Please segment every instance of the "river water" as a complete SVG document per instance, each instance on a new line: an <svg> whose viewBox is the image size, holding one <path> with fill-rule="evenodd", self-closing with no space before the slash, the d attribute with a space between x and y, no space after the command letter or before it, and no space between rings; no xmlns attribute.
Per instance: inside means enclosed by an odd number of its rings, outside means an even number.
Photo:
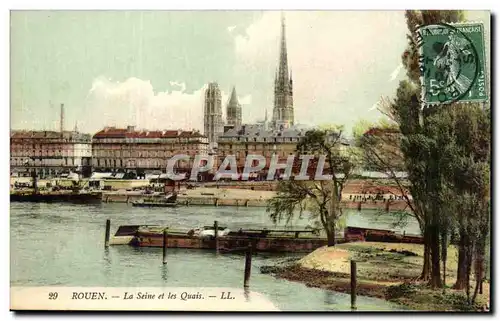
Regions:
<svg viewBox="0 0 500 321"><path fill-rule="evenodd" d="M244 259L242 255L236 254L217 255L211 251L178 249L168 249L168 265L162 265L162 248L134 248L127 246L113 246L104 251L104 232L106 219L111 219L112 235L120 225L145 224L160 224L189 229L194 227L213 224L213 220L218 220L220 225L232 228L274 228L264 208L208 207L151 208L136 208L126 204L112 203L96 205L83 205L28 203L11 203L10 224L11 238L11 286L68 286L153 287L157 286L180 287L242 287L243 281ZM257 254L252 259L251 290L262 293L282 311L309 311L350 310L350 295L308 287L299 283L279 279L259 273L259 267L282 261L295 255ZM345 213L347 225L392 228L397 219L390 215L367 210L361 212L353 211ZM358 310L399 310L398 306L380 299L364 297L357 297ZM394 229L418 234L418 225L411 220L406 226ZM292 222L294 228L303 228L309 224L307 217Z"/></svg>

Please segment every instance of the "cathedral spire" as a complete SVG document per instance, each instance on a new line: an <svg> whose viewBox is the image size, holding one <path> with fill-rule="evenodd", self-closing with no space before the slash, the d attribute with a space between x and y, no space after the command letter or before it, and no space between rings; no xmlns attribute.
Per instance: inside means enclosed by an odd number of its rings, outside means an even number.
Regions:
<svg viewBox="0 0 500 321"><path fill-rule="evenodd" d="M281 19L281 23L280 52L278 70L275 81L274 100L274 106L273 110L272 123L275 128L282 128L292 126L294 125L293 94L293 86L291 77L291 73L289 73L287 51L285 18L282 12Z"/></svg>
<svg viewBox="0 0 500 321"><path fill-rule="evenodd" d="M242 119L241 112L242 114L241 106L239 103L236 92L235 87L233 86L230 98L228 102L227 109L227 122L229 125L233 125L237 126L241 125L242 121Z"/></svg>
<svg viewBox="0 0 500 321"><path fill-rule="evenodd" d="M280 52L279 73L278 73L280 85L284 85L286 86L288 82L288 64L287 53L286 36L285 17L283 12L282 11L281 18L281 41Z"/></svg>
<svg viewBox="0 0 500 321"><path fill-rule="evenodd" d="M229 103L230 104L238 105L239 104L236 92L235 87L233 86L231 95Z"/></svg>

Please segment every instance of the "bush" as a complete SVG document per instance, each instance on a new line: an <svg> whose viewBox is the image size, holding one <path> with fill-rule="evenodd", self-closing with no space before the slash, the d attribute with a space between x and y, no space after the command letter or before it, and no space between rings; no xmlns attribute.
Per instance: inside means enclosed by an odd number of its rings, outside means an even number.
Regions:
<svg viewBox="0 0 500 321"><path fill-rule="evenodd" d="M412 295L416 293L418 287L415 285L411 283L403 283L398 285L390 286L386 289L386 298L389 299L393 299L401 297L407 297Z"/></svg>

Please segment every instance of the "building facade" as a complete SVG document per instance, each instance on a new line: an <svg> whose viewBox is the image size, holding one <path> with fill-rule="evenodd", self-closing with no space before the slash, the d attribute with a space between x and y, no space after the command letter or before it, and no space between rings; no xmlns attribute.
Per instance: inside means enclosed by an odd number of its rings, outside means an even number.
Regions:
<svg viewBox="0 0 500 321"><path fill-rule="evenodd" d="M204 134L208 139L211 148L216 146L217 139L223 132L222 106L221 103L221 92L219 88L217 83L211 82L205 91L204 104Z"/></svg>
<svg viewBox="0 0 500 321"><path fill-rule="evenodd" d="M218 144L218 155L217 166L220 166L225 157L233 154L236 158L239 173L241 173L245 165L247 155L260 155L265 157L266 161L266 165L260 174L260 179L265 178L273 156L278 157L280 163L286 163L287 156L296 155L297 151L297 145L305 133L305 129L287 128L281 130L267 129L264 125L244 125L236 127L228 127L225 133L219 137Z"/></svg>
<svg viewBox="0 0 500 321"><path fill-rule="evenodd" d="M277 158L279 164L286 164L289 156L294 156L291 176L295 176L299 174L301 169L302 163L300 156L308 153L297 149L298 145L302 140L309 129L305 128L299 128L296 126L280 129L267 128L264 124L253 124L251 125L243 125L238 127L226 126L224 134L219 137L218 144L218 154L216 165L220 166L225 158L231 155L235 156L238 169L238 173L242 173L245 166L247 155L257 155L264 156L266 163L262 171L256 176L262 180L267 178L269 168L273 157ZM330 132L327 139L335 141L340 155L349 155L352 142L342 137L338 138L338 133ZM319 158L320 155L316 153L307 166L307 174L311 179L315 176ZM329 167L326 158L323 167L323 173L327 175ZM276 171L276 179L279 175L284 173L284 169ZM257 164L250 164L253 166Z"/></svg>
<svg viewBox="0 0 500 321"><path fill-rule="evenodd" d="M194 156L198 154L205 155L208 153L208 138L202 135L197 131L168 130L160 131L136 131L133 125L126 128L107 127L95 134L92 139L92 164L95 171L100 172L116 172L133 173L139 176L154 172L166 172L168 159L177 154L184 154L191 157L190 161L179 161L176 165L176 169L182 172L187 171L191 169Z"/></svg>
<svg viewBox="0 0 500 321"><path fill-rule="evenodd" d="M30 176L33 170L41 177L57 176L63 174L72 172L81 174L85 177L90 176L91 170L91 160L92 154L91 135L87 134L83 134L75 131L65 131L61 132L53 131L12 131L10 141L10 156L11 174L19 176Z"/></svg>
<svg viewBox="0 0 500 321"><path fill-rule="evenodd" d="M242 109L240 104L239 103L236 92L235 88L233 87L230 98L227 105L227 125L241 126L242 124Z"/></svg>
<svg viewBox="0 0 500 321"><path fill-rule="evenodd" d="M274 104L272 120L272 126L276 129L287 128L294 125L293 87L292 73L288 69L288 64L286 40L285 23L284 17L282 17L281 30L280 56L278 69L275 75L274 100Z"/></svg>

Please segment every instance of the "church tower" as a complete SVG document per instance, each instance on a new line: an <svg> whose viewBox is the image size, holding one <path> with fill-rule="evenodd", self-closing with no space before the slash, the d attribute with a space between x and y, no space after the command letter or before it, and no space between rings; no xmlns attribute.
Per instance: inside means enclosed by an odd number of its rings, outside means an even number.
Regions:
<svg viewBox="0 0 500 321"><path fill-rule="evenodd" d="M208 87L205 92L204 107L204 133L208 138L210 147L216 147L217 139L223 132L222 110L221 99L221 93L217 83L213 82L208 85Z"/></svg>
<svg viewBox="0 0 500 321"><path fill-rule="evenodd" d="M236 127L240 126L242 123L242 112L241 105L239 104L236 92L235 87L233 87L231 95L229 101L227 105L227 124L229 125L233 125Z"/></svg>
<svg viewBox="0 0 500 321"><path fill-rule="evenodd" d="M279 66L275 75L274 106L273 111L272 124L275 129L286 128L294 125L293 94L293 86L292 75L288 70L288 65L285 28L285 20L282 14L281 25L281 40L280 49Z"/></svg>

